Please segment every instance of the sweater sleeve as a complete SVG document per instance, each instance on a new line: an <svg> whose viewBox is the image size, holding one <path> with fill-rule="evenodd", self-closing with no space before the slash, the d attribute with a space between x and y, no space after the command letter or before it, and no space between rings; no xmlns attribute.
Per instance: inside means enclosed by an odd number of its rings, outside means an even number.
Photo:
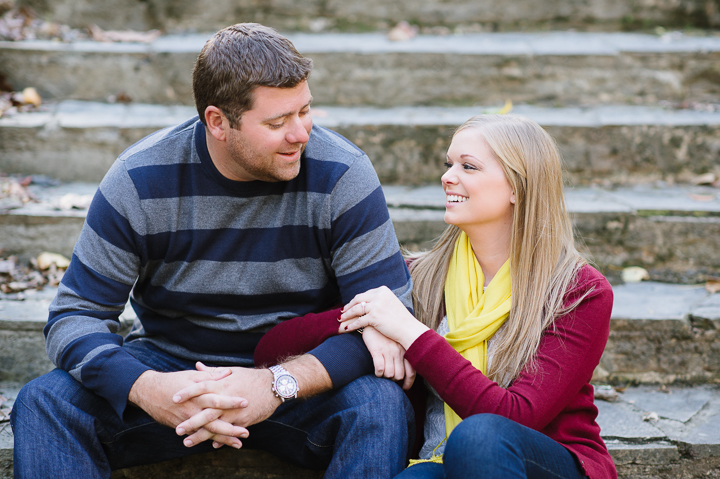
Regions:
<svg viewBox="0 0 720 479"><path fill-rule="evenodd" d="M598 364L608 338L612 303L612 289L605 279L592 268L585 267L582 287L576 289L567 296L569 300L581 297L584 292L592 290L575 309L555 322L554 326L544 332L536 357L536 369L524 370L509 388L505 389L489 379L453 349L445 339L433 331L428 331L415 341L407 351L405 357L433 387L448 405L463 419L475 414L490 413L503 416L536 430L541 430L553 420L591 379L594 368Z"/></svg>
<svg viewBox="0 0 720 479"><path fill-rule="evenodd" d="M138 197L127 192L135 192L122 161L117 161L101 184L93 200L80 236L74 250L70 265L59 286L57 295L50 307L48 322L44 329L48 356L57 367L65 370L86 387L108 401L121 417L126 407L129 392L136 379L149 368L136 359L122 347L123 338L116 333L119 329L119 316L124 308L140 268L138 245L141 239L136 226L139 216Z"/></svg>
<svg viewBox="0 0 720 479"><path fill-rule="evenodd" d="M356 157L334 187L323 213L330 227L328 241L331 254L331 266L337 282L342 302L347 303L357 294L385 285L393 291L408 309L412 310L411 288L412 284L408 270L402 256L378 178L367 156L358 150ZM311 352L323 365L331 376L335 388L339 387L364 374L373 373L372 359L361 339L344 335L321 343ZM282 329L287 322L275 327Z"/></svg>

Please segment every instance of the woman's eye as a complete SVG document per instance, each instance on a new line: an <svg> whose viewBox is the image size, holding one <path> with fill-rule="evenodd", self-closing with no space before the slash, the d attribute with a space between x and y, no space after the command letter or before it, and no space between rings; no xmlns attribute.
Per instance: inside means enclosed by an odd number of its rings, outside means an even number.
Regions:
<svg viewBox="0 0 720 479"><path fill-rule="evenodd" d="M446 169L450 169L452 167L452 163L448 162L444 162L444 165Z"/></svg>
<svg viewBox="0 0 720 479"><path fill-rule="evenodd" d="M463 168L466 170L475 170L477 169L474 165L468 164L467 163L463 165Z"/></svg>

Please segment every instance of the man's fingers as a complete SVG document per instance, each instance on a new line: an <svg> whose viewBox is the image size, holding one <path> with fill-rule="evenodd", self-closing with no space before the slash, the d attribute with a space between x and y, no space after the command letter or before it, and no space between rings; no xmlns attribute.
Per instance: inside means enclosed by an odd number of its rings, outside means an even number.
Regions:
<svg viewBox="0 0 720 479"><path fill-rule="evenodd" d="M398 352L394 357L394 372L395 370L394 380L399 381L403 380L405 373L405 367L404 367L402 355Z"/></svg>
<svg viewBox="0 0 720 479"><path fill-rule="evenodd" d="M203 381L191 385L177 392L173 396L173 401L176 403L181 403L195 397L212 392L210 389L214 382L210 381Z"/></svg>
<svg viewBox="0 0 720 479"><path fill-rule="evenodd" d="M246 438L250 434L246 428L234 425L222 420L217 420L205 425L203 428L216 436L214 440L217 440L217 436L222 436Z"/></svg>
<svg viewBox="0 0 720 479"><path fill-rule="evenodd" d="M248 406L248 402L246 398L209 393L210 394L205 394L195 398L195 404L202 408L225 409L233 409L244 408Z"/></svg>
<svg viewBox="0 0 720 479"><path fill-rule="evenodd" d="M394 360L391 354L385 353L385 366L384 377L390 379L394 377L395 373L395 367Z"/></svg>
<svg viewBox="0 0 720 479"><path fill-rule="evenodd" d="M405 369L405 377L403 381L402 388L404 390L409 390L414 383L416 376L416 372L412 366L408 361L404 359L403 361Z"/></svg>
<svg viewBox="0 0 720 479"><path fill-rule="evenodd" d="M242 442L238 438L230 436L215 435L213 439L213 448L217 449L225 445L238 449L242 448Z"/></svg>
<svg viewBox="0 0 720 479"><path fill-rule="evenodd" d="M376 354L372 356L375 372L376 377L383 377L384 371L384 357L380 354Z"/></svg>
<svg viewBox="0 0 720 479"><path fill-rule="evenodd" d="M215 409L204 409L190 418L180 424L175 428L176 434L180 435L191 434L197 431L203 427L219 418L223 412L223 410Z"/></svg>
<svg viewBox="0 0 720 479"><path fill-rule="evenodd" d="M210 367L205 365L201 361L196 362L196 367L197 371L209 373L209 379L218 380L228 376L232 374L231 369L226 367Z"/></svg>

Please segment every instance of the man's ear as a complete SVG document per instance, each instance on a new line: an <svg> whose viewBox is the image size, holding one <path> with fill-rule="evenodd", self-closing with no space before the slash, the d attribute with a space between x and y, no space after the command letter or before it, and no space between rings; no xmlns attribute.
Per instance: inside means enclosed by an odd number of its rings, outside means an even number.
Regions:
<svg viewBox="0 0 720 479"><path fill-rule="evenodd" d="M206 109L204 114L207 127L212 136L219 141L225 141L226 137L226 129L229 128L229 122L220 109L214 106L208 106Z"/></svg>

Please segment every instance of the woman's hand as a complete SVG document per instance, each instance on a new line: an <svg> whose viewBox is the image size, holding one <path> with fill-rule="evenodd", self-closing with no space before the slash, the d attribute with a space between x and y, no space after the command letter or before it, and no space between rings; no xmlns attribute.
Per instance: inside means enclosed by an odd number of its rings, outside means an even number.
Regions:
<svg viewBox="0 0 720 479"><path fill-rule="evenodd" d="M341 331L351 331L363 327L373 327L386 337L395 341L407 350L413 342L429 328L416 320L389 288L383 286L357 295L345 306L339 319L341 323Z"/></svg>
<svg viewBox="0 0 720 479"><path fill-rule="evenodd" d="M369 351L372 356L375 369L375 375L378 377L383 377L394 380L398 382L402 381L402 388L408 390L414 382L416 373L414 369L404 358L405 349L395 341L388 338L383 335L373 327L367 326L362 333L363 340Z"/></svg>

